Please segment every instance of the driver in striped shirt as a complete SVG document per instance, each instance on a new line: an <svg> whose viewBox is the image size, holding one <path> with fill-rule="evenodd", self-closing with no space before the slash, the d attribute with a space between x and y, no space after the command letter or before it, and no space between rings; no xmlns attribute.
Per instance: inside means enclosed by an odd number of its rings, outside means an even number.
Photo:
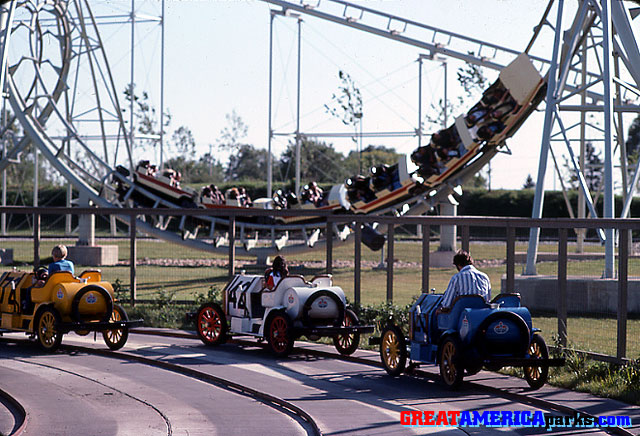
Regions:
<svg viewBox="0 0 640 436"><path fill-rule="evenodd" d="M491 297L491 286L489 277L484 273L480 271L473 266L473 259L469 253L463 250L458 250L453 258L453 263L459 272L452 277L446 290L440 307L450 307L456 296L476 294L482 296L488 303Z"/></svg>

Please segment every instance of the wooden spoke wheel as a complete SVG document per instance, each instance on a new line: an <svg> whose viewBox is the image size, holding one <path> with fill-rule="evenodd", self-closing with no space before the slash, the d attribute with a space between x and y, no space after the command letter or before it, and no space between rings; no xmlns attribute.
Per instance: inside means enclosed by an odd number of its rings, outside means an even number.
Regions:
<svg viewBox="0 0 640 436"><path fill-rule="evenodd" d="M394 325L390 325L383 329L380 346L380 352L381 360L386 371L390 375L395 377L401 374L405 368L407 357L407 350L405 337L400 328Z"/></svg>
<svg viewBox="0 0 640 436"><path fill-rule="evenodd" d="M112 350L118 350L124 346L128 339L128 328L119 328L121 329L106 330L102 333L105 344ZM128 321L128 317L125 310L119 304L114 304L112 313L108 321L113 323L123 321Z"/></svg>
<svg viewBox="0 0 640 436"><path fill-rule="evenodd" d="M525 379L532 389L539 389L547 382L549 368L546 366L526 366L523 367ZM546 359L549 357L548 349L543 338L537 334L534 334L530 344L528 354L531 359L541 358Z"/></svg>
<svg viewBox="0 0 640 436"><path fill-rule="evenodd" d="M360 340L360 333L353 333L349 334L340 334L333 337L333 342L336 349L341 355L351 355L357 350ZM345 327L350 327L358 325L359 321L357 315L350 309L346 309L344 320L342 326Z"/></svg>
<svg viewBox="0 0 640 436"><path fill-rule="evenodd" d="M267 342L272 353L279 357L283 357L289 354L293 348L294 340L292 329L292 323L289 316L284 311L279 311L269 315L265 328L265 333Z"/></svg>
<svg viewBox="0 0 640 436"><path fill-rule="evenodd" d="M219 305L215 303L205 303L199 309L196 320L196 326L198 335L204 344L210 346L215 346L225 343L227 339L227 329L226 318L224 313Z"/></svg>
<svg viewBox="0 0 640 436"><path fill-rule="evenodd" d="M39 346L44 350L48 352L53 352L59 348L62 340L62 333L56 330L56 325L61 322L61 318L57 310L52 307L47 307L39 315L36 322L36 334Z"/></svg>
<svg viewBox="0 0 640 436"><path fill-rule="evenodd" d="M459 387L462 382L464 374L463 368L460 364L460 342L454 337L447 337L441 346L440 357L440 374L444 382L448 387L455 388Z"/></svg>

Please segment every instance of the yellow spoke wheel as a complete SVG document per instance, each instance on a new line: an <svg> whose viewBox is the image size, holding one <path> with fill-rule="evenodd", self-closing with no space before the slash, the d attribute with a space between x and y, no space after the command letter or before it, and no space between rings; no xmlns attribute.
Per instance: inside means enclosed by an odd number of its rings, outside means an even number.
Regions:
<svg viewBox="0 0 640 436"><path fill-rule="evenodd" d="M407 353L406 341L403 333L396 325L390 325L383 329L380 346L380 354L383 365L388 374L392 376L399 376L404 370L406 365Z"/></svg>

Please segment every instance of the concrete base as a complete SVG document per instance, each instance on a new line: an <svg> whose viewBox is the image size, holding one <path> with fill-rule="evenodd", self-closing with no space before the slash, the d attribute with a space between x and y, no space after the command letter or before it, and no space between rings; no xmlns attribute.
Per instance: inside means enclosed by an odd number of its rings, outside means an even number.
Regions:
<svg viewBox="0 0 640 436"><path fill-rule="evenodd" d="M617 306L618 296L618 279L605 279L578 277L567 277L567 305L568 313L575 314L616 314L618 310ZM534 311L557 312L558 287L556 276L515 276L515 290L506 290L506 275L501 278L501 292L507 292L514 291L520 293L523 305ZM628 314L640 314L640 280L629 278L628 283Z"/></svg>
<svg viewBox="0 0 640 436"><path fill-rule="evenodd" d="M103 245L101 246L68 246L68 254L67 258L75 264L90 266L107 266L116 265L118 261L118 245Z"/></svg>
<svg viewBox="0 0 640 436"><path fill-rule="evenodd" d="M0 264L5 265L9 265L13 263L13 249L0 249Z"/></svg>
<svg viewBox="0 0 640 436"><path fill-rule="evenodd" d="M453 258L455 254L455 251L438 251L429 253L429 266L439 268L453 268Z"/></svg>

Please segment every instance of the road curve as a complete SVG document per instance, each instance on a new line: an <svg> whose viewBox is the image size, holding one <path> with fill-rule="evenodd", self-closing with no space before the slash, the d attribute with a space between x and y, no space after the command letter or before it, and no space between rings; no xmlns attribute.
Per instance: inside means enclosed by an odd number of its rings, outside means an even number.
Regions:
<svg viewBox="0 0 640 436"><path fill-rule="evenodd" d="M517 410L528 411L545 410L538 406L528 405L519 400L469 386L458 392L451 392L427 377L410 377L390 378L381 369L368 365L299 352L285 359L275 359L260 346L228 344L215 348L204 347L198 340L186 338L162 337L131 334L124 351L128 354L176 364L243 384L257 390L270 393L294 404L310 414L325 435L400 435L423 434L475 435L514 434L522 435L547 434L545 429L516 429L419 427L409 428L400 425L399 413L404 410ZM294 434L302 429L295 423L289 427L262 413L257 414L250 408L237 409L224 420L218 420L216 413L219 409L208 407L211 403L222 404L218 396L224 394L216 390L209 392L208 401L199 401L194 408L200 416L215 422L219 434L232 434L238 428L244 436L266 434L267 429L277 434ZM61 361L85 371L105 364L117 372L119 377L131 378L139 364L113 359L116 363L108 365L102 361L106 358L82 353L60 353L50 357L50 361ZM151 377L144 389L151 390L163 385L168 390L185 391L184 386L166 371L160 371L156 385ZM174 425L174 434L182 434L175 429L183 429L191 435L198 434L197 420L185 423L174 416L173 408L165 405L164 409ZM105 349L100 341L94 343L91 337L67 335L63 343ZM480 373L476 378L494 378L502 384L506 378L512 390L523 390L525 382L490 373ZM580 434L605 435L604 431L597 429L590 431L562 431L557 434ZM4 385L5 377L0 377L0 388L15 392ZM375 353L359 351L358 354L373 357ZM140 429L136 434L163 434L159 433L145 433L145 429ZM36 359L32 348L25 355L34 354L30 359ZM143 383L146 379L139 380L135 377L136 383ZM14 359L21 363L25 357ZM191 379L186 384L196 383ZM118 432L105 434L127 434Z"/></svg>
<svg viewBox="0 0 640 436"><path fill-rule="evenodd" d="M3 363L0 369L0 388L10 393L27 411L27 423L22 435L30 436L53 435L67 436L106 435L169 435L241 435L254 434L277 435L285 434L306 435L307 431L290 416L246 396L217 387L202 381L133 361L82 353L56 353L52 355L41 354L35 346L21 342L14 345L1 341L0 346ZM260 422L245 422L245 417L260 416Z"/></svg>

